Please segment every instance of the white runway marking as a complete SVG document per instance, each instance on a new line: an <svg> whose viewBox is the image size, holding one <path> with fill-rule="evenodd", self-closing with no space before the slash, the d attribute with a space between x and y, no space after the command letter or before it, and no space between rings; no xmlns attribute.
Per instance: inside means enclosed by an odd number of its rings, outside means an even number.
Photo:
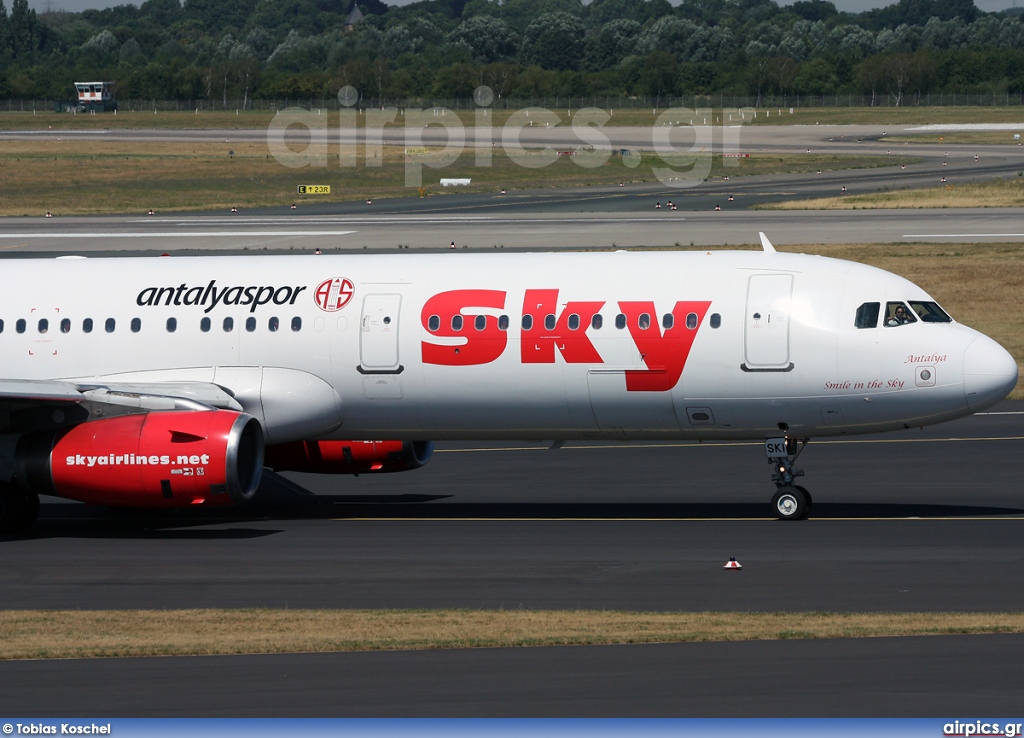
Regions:
<svg viewBox="0 0 1024 738"><path fill-rule="evenodd" d="M1000 233L978 234L971 234L904 234L902 238L998 238L1017 238L1024 237L1024 233Z"/></svg>
<svg viewBox="0 0 1024 738"><path fill-rule="evenodd" d="M630 223L650 223L652 219L631 217L600 219L580 217L554 218L517 218L486 216L453 216L413 217L389 214L380 216L341 216L333 218L302 219L302 223L313 225L347 225L368 224L397 226L431 224L456 225L462 223L478 224L520 224L525 223L551 225L559 225L569 223L586 223L601 226L607 224ZM233 218L218 218L213 217L197 219L169 219L165 222L174 225L188 225L201 223L205 225L217 225L223 223L231 223L235 225L294 225L297 220L286 218L248 218L244 220ZM137 219L128 222L135 223L153 223L153 220ZM685 219L681 217L673 219L673 223Z"/></svg>
<svg viewBox="0 0 1024 738"><path fill-rule="evenodd" d="M351 230L337 231L307 230L281 231L173 231L151 232L112 232L80 233L0 233L0 238L9 239L73 239L96 238L199 238L222 237L264 237L283 236L292 237L315 236L341 236L358 232Z"/></svg>
<svg viewBox="0 0 1024 738"><path fill-rule="evenodd" d="M1017 131L1024 127L1024 124L1018 123L942 123L938 124L930 124L906 128L907 131Z"/></svg>

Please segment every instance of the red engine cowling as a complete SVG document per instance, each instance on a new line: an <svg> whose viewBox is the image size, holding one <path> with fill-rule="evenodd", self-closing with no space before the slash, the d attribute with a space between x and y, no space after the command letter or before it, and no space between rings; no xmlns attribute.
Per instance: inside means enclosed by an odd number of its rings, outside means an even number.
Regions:
<svg viewBox="0 0 1024 738"><path fill-rule="evenodd" d="M276 471L292 471L325 474L351 474L407 471L421 467L428 462L433 452L434 442L414 441L307 441L268 446L266 450L266 465Z"/></svg>
<svg viewBox="0 0 1024 738"><path fill-rule="evenodd" d="M226 410L154 412L86 422L50 436L24 436L18 450L18 482L35 491L97 504L142 508L170 508L197 505L214 506L246 501L254 495L262 474L264 445L260 422L250 416Z"/></svg>

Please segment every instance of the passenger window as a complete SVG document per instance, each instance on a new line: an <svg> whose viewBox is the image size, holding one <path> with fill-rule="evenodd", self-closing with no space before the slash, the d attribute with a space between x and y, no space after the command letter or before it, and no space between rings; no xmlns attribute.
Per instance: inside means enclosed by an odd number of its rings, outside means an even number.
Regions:
<svg viewBox="0 0 1024 738"><path fill-rule="evenodd" d="M247 332L254 332L256 328L257 322L255 318L251 316L246 319L245 328Z"/></svg>
<svg viewBox="0 0 1024 738"><path fill-rule="evenodd" d="M952 319L943 309L933 302L919 302L911 301L910 305L912 309L920 318L922 322L931 323L951 323Z"/></svg>
<svg viewBox="0 0 1024 738"><path fill-rule="evenodd" d="M461 331L464 323L463 316L459 315L452 316L451 324L452 330L457 331Z"/></svg>
<svg viewBox="0 0 1024 738"><path fill-rule="evenodd" d="M114 318L106 319L104 328L106 333L114 333L116 326L116 322Z"/></svg>
<svg viewBox="0 0 1024 738"><path fill-rule="evenodd" d="M66 318L61 321L60 325L60 329L62 333L69 333L71 329L71 320ZM2 331L2 321L0 321L0 331Z"/></svg>
<svg viewBox="0 0 1024 738"><path fill-rule="evenodd" d="M499 330L504 331L508 330L510 322L508 315L501 315L498 320L498 326Z"/></svg>
<svg viewBox="0 0 1024 738"><path fill-rule="evenodd" d="M234 321L232 317L225 317L223 321L223 328L224 332L232 332L234 325Z"/></svg>
<svg viewBox="0 0 1024 738"><path fill-rule="evenodd" d="M626 327L626 315L620 313L620 314L616 315L615 322L615 327L618 329L622 329Z"/></svg>
<svg viewBox="0 0 1024 738"><path fill-rule="evenodd" d="M300 332L302 325L302 319L298 316L294 316L291 321L291 330L294 332Z"/></svg>
<svg viewBox="0 0 1024 738"><path fill-rule="evenodd" d="M141 319L137 318L133 318L130 324L130 330L134 333L138 333L141 329Z"/></svg>
<svg viewBox="0 0 1024 738"><path fill-rule="evenodd" d="M568 328L573 331L578 330L580 326L580 318L578 314L570 314L568 321Z"/></svg>
<svg viewBox="0 0 1024 738"><path fill-rule="evenodd" d="M268 322L268 330L271 332L275 332L279 330L279 320L276 316L270 318Z"/></svg>
<svg viewBox="0 0 1024 738"><path fill-rule="evenodd" d="M916 318L906 307L904 303L900 302L887 302L885 325L889 327L899 326L917 322Z"/></svg>
<svg viewBox="0 0 1024 738"><path fill-rule="evenodd" d="M208 316L201 319L200 327L202 332L209 332L211 328L211 320Z"/></svg>
<svg viewBox="0 0 1024 738"><path fill-rule="evenodd" d="M486 326L486 316L480 315L475 317L474 326L477 331L483 331Z"/></svg>
<svg viewBox="0 0 1024 738"><path fill-rule="evenodd" d="M432 332L436 332L440 327L440 319L438 315L433 315L428 318L428 329Z"/></svg>
<svg viewBox="0 0 1024 738"><path fill-rule="evenodd" d="M27 325L26 321L23 319L18 319L16 323L16 329L17 333L21 334L25 333Z"/></svg>
<svg viewBox="0 0 1024 738"><path fill-rule="evenodd" d="M172 333L176 331L177 321L175 317L169 317L166 322L166 328L167 332Z"/></svg>
<svg viewBox="0 0 1024 738"><path fill-rule="evenodd" d="M650 314L644 313L639 316L638 325L641 330L645 330L650 328L650 321L651 323Z"/></svg>
<svg viewBox="0 0 1024 738"><path fill-rule="evenodd" d="M662 323L663 327L667 330L672 328L674 324L674 315L670 313L663 315Z"/></svg>
<svg viewBox="0 0 1024 738"><path fill-rule="evenodd" d="M718 329L721 324L721 316L717 313L713 313L710 318L710 325L712 329Z"/></svg>
<svg viewBox="0 0 1024 738"><path fill-rule="evenodd" d="M48 332L48 320L44 318L38 321L38 333L44 334Z"/></svg>
<svg viewBox="0 0 1024 738"><path fill-rule="evenodd" d="M87 334L92 332L93 328L93 321L90 317L83 320L83 332Z"/></svg>
<svg viewBox="0 0 1024 738"><path fill-rule="evenodd" d="M868 329L877 327L878 317L880 309L880 302L869 302L861 305L857 310L855 320L855 327L859 329Z"/></svg>
<svg viewBox="0 0 1024 738"><path fill-rule="evenodd" d="M4 322L1 318L0 320L0 333L2 333L4 329Z"/></svg>
<svg viewBox="0 0 1024 738"><path fill-rule="evenodd" d="M522 328L524 331L528 331L532 329L533 325L533 319L531 315L524 315L522 318Z"/></svg>
<svg viewBox="0 0 1024 738"><path fill-rule="evenodd" d="M596 330L601 329L603 324L603 318L601 314L593 314L591 321L591 327Z"/></svg>
<svg viewBox="0 0 1024 738"><path fill-rule="evenodd" d="M544 322L544 326L546 330L554 330L556 323L556 319L554 314L549 314L545 316Z"/></svg>
<svg viewBox="0 0 1024 738"><path fill-rule="evenodd" d="M691 330L695 330L698 326L698 317L696 313L688 313L686 317L686 325L687 329Z"/></svg>

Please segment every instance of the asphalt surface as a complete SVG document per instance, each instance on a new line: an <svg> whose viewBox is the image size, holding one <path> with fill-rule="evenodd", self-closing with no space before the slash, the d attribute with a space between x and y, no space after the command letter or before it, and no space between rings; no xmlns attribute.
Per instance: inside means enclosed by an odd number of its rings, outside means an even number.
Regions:
<svg viewBox="0 0 1024 738"><path fill-rule="evenodd" d="M9 258L67 255L156 255L164 253L191 255L235 253L312 253L318 248L326 254L381 252L398 254L400 250L447 251L452 240L461 249L484 251L601 248L738 246L759 248L758 231L764 231L777 246L830 243L867 243L890 244L917 242L959 243L1016 242L1024 241L1024 208L944 210L675 212L663 210L639 213L582 212L566 214L472 214L472 208L465 214L398 214L350 216L325 215L207 216L94 218L0 221L0 257Z"/></svg>
<svg viewBox="0 0 1024 738"><path fill-rule="evenodd" d="M759 444L571 444L554 451L537 444L442 444L426 468L400 474L350 477L293 474L266 480L255 504L222 510L119 511L44 498L40 521L26 539L4 541L0 587L5 608L328 607L498 607L676 610L996 611L1021 609L1024 595L1013 583L1024 581L1024 559L1019 552L1024 515L1020 460L1024 446L1024 403L1004 402L995 411L940 426L881 436L813 442L798 460L815 501L812 521L785 524L771 518L769 470ZM721 568L731 555L745 567L737 577Z"/></svg>
<svg viewBox="0 0 1024 738"><path fill-rule="evenodd" d="M31 537L2 541L4 608L365 607L572 608L651 610L1018 611L1024 606L1021 535L1024 518L1020 460L1024 449L1024 403L1003 402L989 412L942 426L885 436L813 443L800 459L815 500L813 519L793 524L768 518L769 474L757 444L582 444L551 451L538 445L443 445L425 468L404 474L340 479L296 474L263 485L260 503L226 512L129 513L47 499ZM19 662L0 663L0 712L47 715L592 716L924 716L1019 713L1024 692L1022 635L391 653ZM731 555L743 564L742 572L721 568Z"/></svg>
<svg viewBox="0 0 1024 738"><path fill-rule="evenodd" d="M742 643L702 643L662 645L251 656L88 660L0 663L0 712L8 715L136 717L680 717L1011 717L1022 713L1024 635L995 635ZM764 730L764 724L749 726L754 733Z"/></svg>

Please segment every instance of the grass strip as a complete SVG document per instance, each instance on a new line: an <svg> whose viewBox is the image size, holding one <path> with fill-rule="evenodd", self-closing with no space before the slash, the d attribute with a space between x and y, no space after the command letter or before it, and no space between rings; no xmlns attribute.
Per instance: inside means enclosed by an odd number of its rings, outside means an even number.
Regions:
<svg viewBox="0 0 1024 738"><path fill-rule="evenodd" d="M901 126L913 126L933 124L990 123L1024 123L1024 106L958 106L946 105L942 106L880 107L839 107L793 108L790 114L790 108L778 106L757 108L758 116L747 124L761 125L879 125L890 126L895 129Z"/></svg>
<svg viewBox="0 0 1024 738"><path fill-rule="evenodd" d="M923 144L933 144L937 147L955 145L1006 145L1021 146L1021 140L1014 140L1014 135L1019 135L1024 132L1024 122L1020 122L1020 127L1014 131L1005 130L995 131L941 131L917 134L892 134L882 137L880 141L888 143ZM1024 114L1020 119L1024 121Z"/></svg>
<svg viewBox="0 0 1024 738"><path fill-rule="evenodd" d="M746 125L883 125L892 126L949 123L1024 123L1024 106L1010 106L827 107L793 108L778 105L747 108L725 95L699 100L700 120L694 110L694 124L701 124L708 116L712 125L737 125L742 118L740 110L745 109ZM38 130L174 129L266 129L277 111L194 110L162 111L139 109L102 114L69 114L38 110L0 112L0 131ZM611 114L604 126L612 127L661 125L668 109L643 107L619 108L611 99L583 98L583 104ZM447 113L457 117L464 126L487 125L503 126L514 113L529 110L544 111L540 106L523 105L522 108L488 110L486 114L478 110L457 110ZM581 101L575 97L573 107L551 107L551 112L564 125L571 125L573 115L579 112ZM321 109L301 104L302 108L327 115L331 125L337 125L340 113L335 109ZM395 125L405 125L404 108L399 108L395 118ZM672 120L681 119L681 114L668 113ZM362 125L366 114L360 113L358 119ZM756 110L757 116L752 118L750 110ZM692 98L687 101L688 107L694 105Z"/></svg>
<svg viewBox="0 0 1024 738"><path fill-rule="evenodd" d="M705 154L660 156L647 152L627 160L604 151L607 161L597 166L584 155L557 157L549 163L541 151L527 151L512 159L502 150L493 151L489 166L476 166L476 152L467 149L454 162L446 163L437 147L422 147L423 154L406 155L403 146L382 146L380 159L359 149L359 166L340 167L338 155L356 155L355 147L328 146L326 159L299 160L300 167L286 166L272 156L266 143L190 142L84 141L70 137L60 140L0 141L0 176L4 183L4 197L0 199L0 216L72 215L185 211L287 205L291 203L357 200L416 195L419 188L407 185L407 172L412 165L421 167L423 196L544 187L570 187L656 181L654 169L671 167L683 175L694 166L694 156L701 157L709 177L785 173L891 166L913 160L883 156L796 155L753 155L743 160ZM296 196L297 184L329 184L333 190L329 196ZM454 193L440 185L440 178L470 178L473 184Z"/></svg>
<svg viewBox="0 0 1024 738"><path fill-rule="evenodd" d="M915 189L884 190L873 193L753 205L752 209L771 210L847 210L872 209L986 208L1019 207L1024 205L1024 178L1018 178L978 182L941 184L935 187Z"/></svg>
<svg viewBox="0 0 1024 738"><path fill-rule="evenodd" d="M1024 613L989 613L671 612L500 610L363 610L197 609L190 610L0 611L0 659L40 659L399 650L804 639L1006 633L1024 632Z"/></svg>

